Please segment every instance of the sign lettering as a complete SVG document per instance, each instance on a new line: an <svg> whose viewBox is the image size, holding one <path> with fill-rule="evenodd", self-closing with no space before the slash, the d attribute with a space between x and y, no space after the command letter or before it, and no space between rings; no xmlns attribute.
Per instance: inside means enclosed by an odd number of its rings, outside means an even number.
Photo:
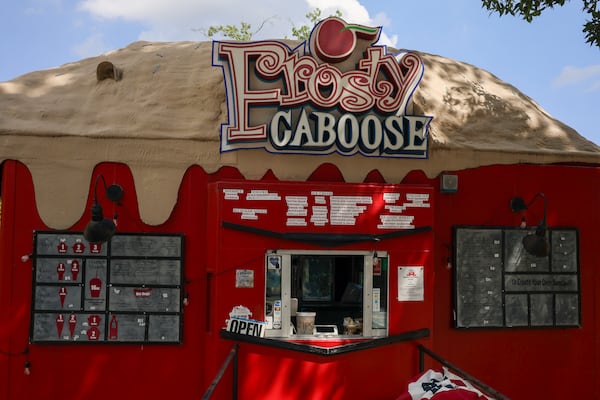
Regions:
<svg viewBox="0 0 600 400"><path fill-rule="evenodd" d="M266 324L263 322L252 320L233 317L227 321L227 326L226 330L230 332L245 335L260 337L264 337L264 329Z"/></svg>
<svg viewBox="0 0 600 400"><path fill-rule="evenodd" d="M213 42L213 65L223 68L229 121L221 126L221 151L255 148L264 148L270 152L287 153L326 154L336 152L343 155L363 154L367 156L427 158L428 128L433 117L407 115L406 110L410 99L424 72L423 62L417 54L409 52L388 55L384 46L374 46L381 29L349 24L338 18L332 17L322 21L314 28L309 41L294 49L279 41L246 42Z"/></svg>

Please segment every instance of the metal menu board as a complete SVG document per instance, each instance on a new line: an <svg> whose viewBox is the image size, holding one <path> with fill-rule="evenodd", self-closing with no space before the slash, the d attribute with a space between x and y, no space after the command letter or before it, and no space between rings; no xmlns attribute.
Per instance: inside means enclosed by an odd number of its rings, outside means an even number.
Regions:
<svg viewBox="0 0 600 400"><path fill-rule="evenodd" d="M550 248L549 255L545 257L537 257L526 252L522 243L523 236L535 233L533 229L473 227L454 227L454 320L456 328L580 327L580 296L577 230L572 228L558 229L549 229L547 233Z"/></svg>
<svg viewBox="0 0 600 400"><path fill-rule="evenodd" d="M181 343L182 333L183 236L175 234L116 234L109 243L99 244L88 243L79 232L35 231L34 236L31 342L86 343Z"/></svg>

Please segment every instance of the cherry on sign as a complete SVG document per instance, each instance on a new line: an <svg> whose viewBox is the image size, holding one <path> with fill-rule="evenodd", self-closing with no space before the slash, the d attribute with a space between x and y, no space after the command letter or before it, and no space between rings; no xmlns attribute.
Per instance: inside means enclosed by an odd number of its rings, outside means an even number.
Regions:
<svg viewBox="0 0 600 400"><path fill-rule="evenodd" d="M341 19L334 17L330 17L319 23L315 28L313 34L314 51L319 57L325 61L332 62L339 62L344 60L352 54L356 46L357 38L357 34L361 37L375 41L379 35L380 29L358 25L349 25Z"/></svg>

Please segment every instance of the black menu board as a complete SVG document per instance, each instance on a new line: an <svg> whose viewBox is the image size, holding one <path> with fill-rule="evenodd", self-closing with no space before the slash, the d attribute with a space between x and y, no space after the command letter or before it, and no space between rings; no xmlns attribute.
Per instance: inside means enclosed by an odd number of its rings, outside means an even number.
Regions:
<svg viewBox="0 0 600 400"><path fill-rule="evenodd" d="M569 228L561 229L550 229L547 233L550 249L549 255L545 257L537 257L528 253L523 247L522 240L526 235L536 233L531 229L475 227L454 227L454 319L456 328L505 328L528 327L580 327L580 297L577 230Z"/></svg>
<svg viewBox="0 0 600 400"><path fill-rule="evenodd" d="M116 234L109 243L99 244L88 243L79 232L36 231L34 235L34 260L31 337L32 342L90 343L130 342L153 343L180 343L182 331L183 236L173 234Z"/></svg>

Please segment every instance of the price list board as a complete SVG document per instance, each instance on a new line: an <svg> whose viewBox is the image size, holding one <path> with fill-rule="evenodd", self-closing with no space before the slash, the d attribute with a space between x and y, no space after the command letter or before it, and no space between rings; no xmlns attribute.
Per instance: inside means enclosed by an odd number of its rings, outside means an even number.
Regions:
<svg viewBox="0 0 600 400"><path fill-rule="evenodd" d="M549 255L545 257L537 257L530 254L523 248L522 239L529 234L535 234L534 230L510 228L464 227L454 227L454 320L456 328L580 327L580 296L577 229L548 229L547 236L550 248Z"/></svg>
<svg viewBox="0 0 600 400"><path fill-rule="evenodd" d="M36 231L34 235L31 342L84 343L180 343L182 335L183 236L172 234L116 234L109 243L99 244L88 243L79 232Z"/></svg>

